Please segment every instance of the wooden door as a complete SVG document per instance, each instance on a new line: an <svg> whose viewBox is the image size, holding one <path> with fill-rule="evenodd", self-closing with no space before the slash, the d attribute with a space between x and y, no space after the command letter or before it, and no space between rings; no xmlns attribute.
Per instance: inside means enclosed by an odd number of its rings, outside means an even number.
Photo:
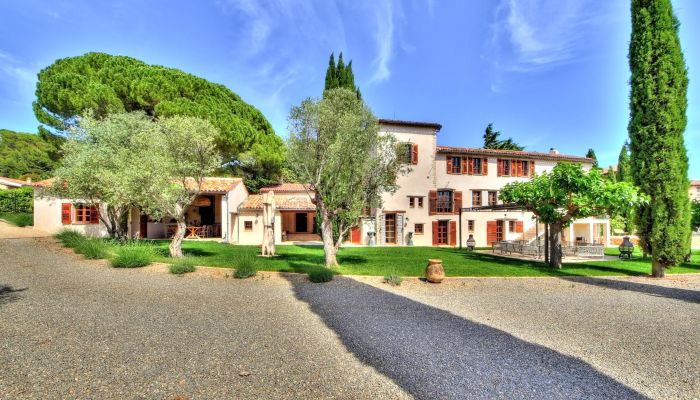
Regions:
<svg viewBox="0 0 700 400"><path fill-rule="evenodd" d="M497 221L487 221L487 244L491 246L494 242L498 241L497 232Z"/></svg>
<svg viewBox="0 0 700 400"><path fill-rule="evenodd" d="M437 244L440 245L447 245L448 243L448 225L449 221L444 220L442 221L438 221L437 240Z"/></svg>
<svg viewBox="0 0 700 400"><path fill-rule="evenodd" d="M500 241L504 240L505 234L505 221L503 220L498 220L496 224L496 241Z"/></svg>
<svg viewBox="0 0 700 400"><path fill-rule="evenodd" d="M351 243L357 244L361 244L361 231L359 226L357 226L352 228L351 233Z"/></svg>
<svg viewBox="0 0 700 400"><path fill-rule="evenodd" d="M386 243L396 244L396 214L385 214L385 237Z"/></svg>
<svg viewBox="0 0 700 400"><path fill-rule="evenodd" d="M307 213L295 213L295 233L307 233L308 225L308 220Z"/></svg>

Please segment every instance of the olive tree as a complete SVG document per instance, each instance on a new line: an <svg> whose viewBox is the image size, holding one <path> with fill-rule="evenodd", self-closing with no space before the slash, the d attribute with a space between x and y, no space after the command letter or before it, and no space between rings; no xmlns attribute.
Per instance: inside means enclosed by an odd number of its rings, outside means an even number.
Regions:
<svg viewBox="0 0 700 400"><path fill-rule="evenodd" d="M504 202L516 204L536 215L540 221L549 225L549 265L554 268L562 268L562 252L561 235L564 228L569 226L576 219L599 215L614 215L621 214L630 207L641 204L646 201L638 192L634 186L626 182L613 182L603 177L599 169L594 168L586 172L580 164L568 163L558 163L550 173L545 172L528 181L508 183L501 191L501 198Z"/></svg>
<svg viewBox="0 0 700 400"><path fill-rule="evenodd" d="M386 191L391 192L396 190L396 178L401 168L396 155L394 137L380 134L377 120L367 105L352 91L345 88L337 88L325 91L323 99L306 99L298 106L292 108L289 119L288 159L301 181L307 183L315 194L312 200L317 207L325 253L325 265L329 267L338 265L336 257L337 250L350 229L356 225L365 207L377 207L381 205L381 194ZM334 238L334 227L337 233Z"/></svg>
<svg viewBox="0 0 700 400"><path fill-rule="evenodd" d="M157 127L148 116L141 112L113 114L98 120L89 113L80 118L78 123L69 131L68 137L62 148L64 155L61 167L56 171L54 183L48 192L53 195L66 198L78 199L92 206L101 206L100 218L112 238L125 239L128 233L128 212L136 203L136 193L142 170L140 162L143 149L142 144L145 138L154 137Z"/></svg>
<svg viewBox="0 0 700 400"><path fill-rule="evenodd" d="M146 213L156 218L172 217L176 220L177 230L169 247L170 257L182 257L182 242L186 233L185 213L202 191L202 183L205 177L213 172L221 162L221 157L216 148L215 139L218 134L217 129L209 121L194 117L174 116L156 121L156 128L153 135L140 137L143 151L139 163L140 172L136 201Z"/></svg>

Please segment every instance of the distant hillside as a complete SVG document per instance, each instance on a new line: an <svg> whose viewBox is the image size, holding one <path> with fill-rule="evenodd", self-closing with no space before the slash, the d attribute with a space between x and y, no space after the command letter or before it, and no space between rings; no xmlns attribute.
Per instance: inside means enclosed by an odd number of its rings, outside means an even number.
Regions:
<svg viewBox="0 0 700 400"><path fill-rule="evenodd" d="M21 179L30 176L35 180L48 178L58 162L52 160L51 155L54 147L35 134L25 133L20 133L4 129L0 129L0 176Z"/></svg>

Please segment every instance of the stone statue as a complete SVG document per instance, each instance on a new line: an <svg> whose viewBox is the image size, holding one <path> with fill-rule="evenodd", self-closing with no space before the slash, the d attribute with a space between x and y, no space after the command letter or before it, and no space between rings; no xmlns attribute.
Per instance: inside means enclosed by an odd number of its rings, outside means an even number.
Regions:
<svg viewBox="0 0 700 400"><path fill-rule="evenodd" d="M273 227L275 214L275 205L274 192L270 191L263 195L263 229L262 252L262 256L275 256L275 246L274 231Z"/></svg>

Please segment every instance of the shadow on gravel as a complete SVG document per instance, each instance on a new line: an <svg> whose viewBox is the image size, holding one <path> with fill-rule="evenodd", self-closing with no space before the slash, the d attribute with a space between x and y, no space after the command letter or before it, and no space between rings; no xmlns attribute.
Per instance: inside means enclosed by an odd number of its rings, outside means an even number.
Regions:
<svg viewBox="0 0 700 400"><path fill-rule="evenodd" d="M561 279L573 282L586 284L615 290L632 291L659 297L663 297L693 303L700 303L700 291L695 290L675 288L658 285L632 282L621 280L609 279L593 277L559 277Z"/></svg>
<svg viewBox="0 0 700 400"><path fill-rule="evenodd" d="M310 283L305 276L287 275L297 298L307 304L336 333L347 349L360 360L391 379L410 394L421 399L506 398L601 398L638 399L644 396L592 367L579 359L564 355L548 348L521 340L503 331L464 319L442 310L405 298L346 277L336 276L333 282L322 284ZM547 327L543 327L542 334L546 335Z"/></svg>
<svg viewBox="0 0 700 400"><path fill-rule="evenodd" d="M20 293L28 289L26 288L19 289L15 289L9 285L0 284L0 305L7 304L19 300L21 297Z"/></svg>

